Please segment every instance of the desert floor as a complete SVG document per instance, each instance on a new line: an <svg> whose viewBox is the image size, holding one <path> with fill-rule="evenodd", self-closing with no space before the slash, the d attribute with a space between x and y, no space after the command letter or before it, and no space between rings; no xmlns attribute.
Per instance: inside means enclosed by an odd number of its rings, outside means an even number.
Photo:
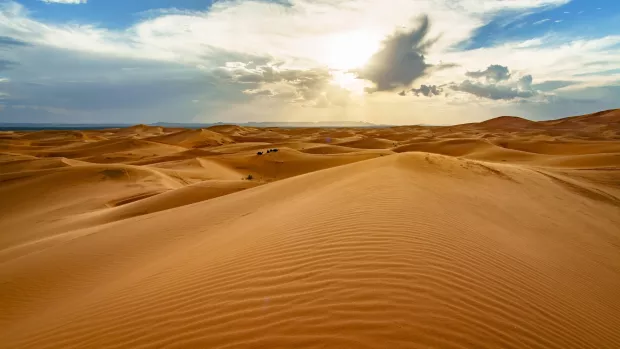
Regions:
<svg viewBox="0 0 620 349"><path fill-rule="evenodd" d="M596 348L620 348L620 110L537 123L514 117L501 117L477 124L437 127L263 129L234 126L217 126L200 130L172 129L140 125L131 128L87 131L0 132L0 348ZM276 147L279 151L256 155Z"/></svg>

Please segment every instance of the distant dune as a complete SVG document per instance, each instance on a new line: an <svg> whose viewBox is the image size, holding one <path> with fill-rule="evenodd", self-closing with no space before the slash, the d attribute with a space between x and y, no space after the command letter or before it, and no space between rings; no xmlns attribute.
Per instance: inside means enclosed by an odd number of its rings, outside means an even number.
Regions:
<svg viewBox="0 0 620 349"><path fill-rule="evenodd" d="M473 124L440 127L404 126L385 128L256 127L219 124L208 128L184 129L171 125L145 125L97 130L0 131L0 348L569 348L620 349L620 110L611 110L594 114L537 122L509 115Z"/></svg>

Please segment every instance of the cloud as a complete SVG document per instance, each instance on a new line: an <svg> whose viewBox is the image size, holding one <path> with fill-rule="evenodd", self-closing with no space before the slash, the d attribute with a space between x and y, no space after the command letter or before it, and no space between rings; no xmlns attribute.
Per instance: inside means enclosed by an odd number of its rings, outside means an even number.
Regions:
<svg viewBox="0 0 620 349"><path fill-rule="evenodd" d="M533 87L533 75L523 75L518 78L511 74L508 67L494 64L482 71L472 72L466 72L464 76L472 78L486 78L481 81L480 79L474 80L469 79L459 82L451 82L440 86L434 85L423 85L418 89L410 90L417 96L422 95L430 97L442 94L444 88L486 99L493 100L508 100L525 99L541 95L542 94ZM445 95L449 97L450 93ZM405 95L404 91L401 95Z"/></svg>
<svg viewBox="0 0 620 349"><path fill-rule="evenodd" d="M418 89L414 88L410 90L411 92L417 96L423 95L424 96L429 97L436 96L440 95L443 91L443 88L436 85L421 85ZM405 96L405 93L401 94Z"/></svg>
<svg viewBox="0 0 620 349"><path fill-rule="evenodd" d="M557 34L548 36L540 37L535 45L529 45L530 40L522 41L506 42L499 45L471 50L464 52L444 52L441 57L447 61L459 62L464 67L493 65L500 59L503 66L508 66L515 72L526 72L533 75L538 81L555 80L575 81L577 83L595 83L601 85L611 83L618 79L611 76L574 77L574 74L593 73L616 68L611 62L620 62L620 36L607 36L594 39L578 39L571 36L564 36ZM460 78L457 70L447 74L433 74L433 80L438 84L451 82Z"/></svg>
<svg viewBox="0 0 620 349"><path fill-rule="evenodd" d="M492 81L497 82L501 81L508 80L511 76L507 67L499 65L491 65L486 69L482 71L472 72L467 72L466 76L473 78L480 78L484 77L488 81Z"/></svg>
<svg viewBox="0 0 620 349"><path fill-rule="evenodd" d="M248 94L248 95L263 96L274 96L274 92L268 89L248 89L241 92Z"/></svg>
<svg viewBox="0 0 620 349"><path fill-rule="evenodd" d="M552 19L547 18L546 19L540 20L533 23L533 25L538 25L549 21Z"/></svg>
<svg viewBox="0 0 620 349"><path fill-rule="evenodd" d="M6 36L0 36L0 48L8 48L12 46L28 46L28 43Z"/></svg>
<svg viewBox="0 0 620 349"><path fill-rule="evenodd" d="M551 80L549 81L545 81L541 83L537 84L534 84L533 87L535 90L544 91L553 91L558 89L576 84L578 83L574 81L573 81Z"/></svg>
<svg viewBox="0 0 620 349"><path fill-rule="evenodd" d="M17 63L9 60L0 59L0 71L8 70L17 65Z"/></svg>
<svg viewBox="0 0 620 349"><path fill-rule="evenodd" d="M23 52L11 52L20 56L20 63L11 70L10 80L0 84L0 93L4 93L3 102L7 107L0 115L0 120L14 122L18 120L32 122L46 121L53 122L153 122L165 120L190 121L208 111L212 114L233 104L248 102L252 98L240 92L239 87L199 69L176 63L105 57L85 53L68 55L66 51L37 45L25 48ZM190 103L193 99L200 102Z"/></svg>
<svg viewBox="0 0 620 349"><path fill-rule="evenodd" d="M360 0L217 1L206 12L166 9L137 15L135 24L118 30L84 22L47 22L31 15L25 7L13 1L0 1L0 51L11 81L0 84L11 105L33 105L39 109L15 109L8 106L0 118L23 117L35 120L47 109L65 117L96 121L159 120L226 117L237 120L327 116L340 117L379 114L385 105L400 103L398 109L388 109L411 118L411 109L436 105L439 112L452 100L441 98L399 98L393 94L360 95L349 88L350 81L338 77L358 70L361 76L355 83L373 82L376 90L406 89L407 94L436 96L432 88L471 99L475 94L449 89L451 84L467 89L463 82L466 71L480 73L479 69L499 62L511 68L515 76L504 80L483 76L469 80L489 90L494 85L499 91L485 96L527 95L527 80L519 82L522 72L531 73L540 84L531 83L532 99L555 81L571 81L570 89L609 83L618 77L595 75L599 71L618 68L612 65L604 68L586 64L595 61L618 62L620 37L611 36L585 40L557 33L520 42L498 42L480 49L458 50L457 44L471 38L478 29L508 11L517 15L535 13L566 4L569 0L392 0L387 8L384 0ZM412 15L428 14L426 34L408 48L398 42L410 40L423 29L423 23L410 25ZM388 47L402 53L400 60L376 53ZM422 77L431 79L434 84L419 85ZM110 95L109 101L100 101L101 93ZM442 61L457 63L450 70ZM394 27L410 26L394 34ZM474 115L469 112L454 112L459 115ZM463 110L473 110L470 102Z"/></svg>
<svg viewBox="0 0 620 349"><path fill-rule="evenodd" d="M532 90L524 90L506 85L492 84L486 84L481 82L466 80L458 84L455 83L448 86L450 89L471 94L481 98L484 98L494 100L512 100L518 98L528 98L536 95L536 92Z"/></svg>
<svg viewBox="0 0 620 349"><path fill-rule="evenodd" d="M459 83L452 83L448 84L448 88L455 91L467 93L478 97L493 100L506 100L525 99L541 95L540 92L533 88L533 76L528 74L522 76L517 79L510 71L508 67L494 64L490 66L484 71L472 72L467 72L465 76L475 78L486 77L484 81L465 80Z"/></svg>
<svg viewBox="0 0 620 349"><path fill-rule="evenodd" d="M86 4L87 2L87 0L39 0L45 3L68 4Z"/></svg>
<svg viewBox="0 0 620 349"><path fill-rule="evenodd" d="M501 115L511 114L514 115L522 115L535 120L540 120L577 115L587 114L603 110L618 108L618 100L620 100L620 81L616 85L600 87L593 87L572 89L560 92L552 98L547 98L544 103L532 102L516 103L510 105L512 111L493 108L493 111Z"/></svg>
<svg viewBox="0 0 620 349"><path fill-rule="evenodd" d="M600 71L590 72L574 74L573 76L577 77L590 76L597 76L601 75L605 76L609 75L620 74L620 68L616 68L607 70Z"/></svg>
<svg viewBox="0 0 620 349"><path fill-rule="evenodd" d="M458 43L468 39L476 29L492 19L493 15L508 10L523 11L565 4L569 0L519 0L509 1L487 0L482 1L460 0L441 1L433 0L392 0L390 8L386 8L384 0L344 0L335 2L308 0L291 0L284 2L250 1L217 1L206 11L185 11L163 10L146 18L137 16L141 20L125 30L114 30L95 25L68 23L44 23L33 19L22 5L12 1L0 2L0 34L32 44L41 44L70 50L133 58L210 65L214 54L223 51L263 56L270 56L287 61L294 61L299 66L314 67L333 63L334 56L344 63L352 64L372 55L372 49L397 26L408 24L414 14L427 13L433 20L432 37L440 37L428 55L450 49Z"/></svg>
<svg viewBox="0 0 620 349"><path fill-rule="evenodd" d="M344 106L350 102L350 92L333 83L330 71L325 68L303 69L292 69L284 67L280 64L272 62L260 65L253 62L246 63L240 62L227 62L224 66L214 69L213 74L229 82L247 86L242 92L247 95L257 97L266 97L307 106L325 107L330 106Z"/></svg>
<svg viewBox="0 0 620 349"><path fill-rule="evenodd" d="M519 89L524 90L531 90L532 88L533 79L532 75L525 75L518 80L517 85Z"/></svg>
<svg viewBox="0 0 620 349"><path fill-rule="evenodd" d="M355 72L359 78L373 82L375 86L374 90L379 91L386 91L401 87L407 87L413 82L424 75L432 65L426 63L424 55L429 47L434 43L434 40L426 40L430 25L428 17L424 16L419 21L418 27L408 31L397 32L392 35L383 41L380 50L375 53L369 60L365 67Z"/></svg>

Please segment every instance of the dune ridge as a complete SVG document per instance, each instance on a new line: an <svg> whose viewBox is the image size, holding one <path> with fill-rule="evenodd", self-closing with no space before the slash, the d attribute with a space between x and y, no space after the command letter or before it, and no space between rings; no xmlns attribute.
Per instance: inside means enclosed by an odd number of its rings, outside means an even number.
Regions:
<svg viewBox="0 0 620 349"><path fill-rule="evenodd" d="M57 133L11 133L0 142L0 222L0 348L594 348L619 348L620 340L620 152L615 110L565 120L586 124L578 135L562 120L539 122L504 117L482 123L442 127L407 126L390 129L262 129L227 125L193 132L139 125L131 129L83 131L84 138L68 136L64 144ZM60 144L27 146L30 139L45 142L49 138ZM108 163L103 148L123 155ZM219 141L203 144L205 134ZM275 148L279 150L258 156L257 152Z"/></svg>

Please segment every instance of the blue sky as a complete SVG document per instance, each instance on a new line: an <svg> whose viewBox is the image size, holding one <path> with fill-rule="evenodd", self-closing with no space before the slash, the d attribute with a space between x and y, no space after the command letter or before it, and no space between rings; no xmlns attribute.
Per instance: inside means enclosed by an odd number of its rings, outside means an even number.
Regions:
<svg viewBox="0 0 620 349"><path fill-rule="evenodd" d="M503 14L499 14L487 24L479 28L473 37L464 44L463 48L473 48L489 46L510 40L526 40L556 33L560 34L594 38L606 35L619 34L620 12L620 1L606 0L574 0L564 5L553 7L539 11L528 11L524 12L516 11L507 11Z"/></svg>
<svg viewBox="0 0 620 349"><path fill-rule="evenodd" d="M534 119L548 119L620 107L620 2L613 0L392 0L389 7L384 0L292 0L282 1L134 0L0 0L0 122L177 122L313 120L348 120L402 124L449 124L479 121L499 115L518 115Z"/></svg>
<svg viewBox="0 0 620 349"><path fill-rule="evenodd" d="M31 11L31 17L41 21L46 21L59 23L68 22L87 24L95 24L110 28L119 29L128 27L140 20L152 15L149 11L157 9L173 9L195 11L207 11L213 2L209 0L107 0L91 0L84 4L77 5L58 3L48 3L38 0L27 0L19 2Z"/></svg>

